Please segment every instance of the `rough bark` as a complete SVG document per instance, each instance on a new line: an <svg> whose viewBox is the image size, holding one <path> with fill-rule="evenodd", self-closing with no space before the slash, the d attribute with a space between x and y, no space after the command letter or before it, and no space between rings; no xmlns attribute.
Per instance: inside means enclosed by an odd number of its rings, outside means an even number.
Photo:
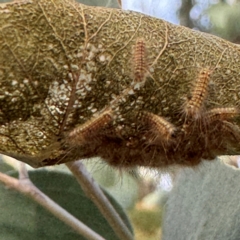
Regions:
<svg viewBox="0 0 240 240"><path fill-rule="evenodd" d="M211 70L208 95L205 104L205 109L211 109L217 107L238 107L240 103L240 93L239 70L240 50L238 46L214 36L195 31L135 12L104 8L87 6L68 0L31 0L0 4L0 152L35 166L48 165L97 155L97 150L91 153L80 147L72 147L64 137L78 126L87 122L94 116L111 107L115 100L116 96L122 96L119 104L120 112L115 124L125 127L122 137L138 136L131 127L133 122L139 120L132 115L141 111L146 111L165 118L176 127L183 126L184 120L181 116L184 111L183 107L186 102L201 69L206 68ZM124 91L131 86L134 76L135 47L139 39L145 44L146 57L144 61L147 66L145 84L136 86L126 95ZM225 154L240 152L240 146L236 145L233 149L226 149ZM236 120L236 124L240 124L240 120Z"/></svg>

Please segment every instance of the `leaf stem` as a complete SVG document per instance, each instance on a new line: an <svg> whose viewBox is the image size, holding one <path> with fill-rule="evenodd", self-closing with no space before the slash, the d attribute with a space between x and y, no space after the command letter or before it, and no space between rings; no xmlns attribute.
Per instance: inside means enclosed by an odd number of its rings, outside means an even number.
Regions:
<svg viewBox="0 0 240 240"><path fill-rule="evenodd" d="M0 181L10 188L12 188L18 191L19 192L24 194L31 198L50 212L56 217L72 228L77 232L89 240L104 240L104 238L99 235L80 221L60 206L46 195L42 192L31 182L29 178L26 178L26 172L23 174L21 174L25 176L20 176L20 180L17 179L9 176L0 172Z"/></svg>
<svg viewBox="0 0 240 240"><path fill-rule="evenodd" d="M98 184L95 181L89 174L86 169L84 165L81 161L77 161L73 162L70 162L66 163L66 165L74 175L81 186L83 190L86 194L95 204L106 219L117 235L121 240L133 240L133 236L127 227L124 223L122 219L116 211L105 195L102 191Z"/></svg>

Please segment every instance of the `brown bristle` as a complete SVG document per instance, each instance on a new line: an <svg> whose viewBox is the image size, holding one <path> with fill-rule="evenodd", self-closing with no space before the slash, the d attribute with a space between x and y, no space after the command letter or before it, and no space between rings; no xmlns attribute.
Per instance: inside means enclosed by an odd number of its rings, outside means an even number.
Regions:
<svg viewBox="0 0 240 240"><path fill-rule="evenodd" d="M240 131L239 127L229 122L225 121L223 121L221 127L221 131L222 129L223 133L231 134L234 138L234 141L235 139L238 143L240 140Z"/></svg>
<svg viewBox="0 0 240 240"><path fill-rule="evenodd" d="M75 144L80 145L86 141L88 141L94 139L94 137L98 135L100 131L104 129L112 120L112 115L111 111L106 111L104 112L98 116L88 121L84 124L76 128L70 132L68 137L71 142L71 143Z"/></svg>
<svg viewBox="0 0 240 240"><path fill-rule="evenodd" d="M157 138L158 138L163 142L168 142L173 135L176 129L173 124L172 124L166 120L164 118L154 114L147 112L142 112L142 118L144 122L147 122L151 129L151 131L155 133Z"/></svg>
<svg viewBox="0 0 240 240"><path fill-rule="evenodd" d="M234 107L231 107L227 108L215 108L211 110L208 111L204 114L205 120L207 123L211 123L218 120L222 121L225 120L231 119L237 116L239 113L238 109Z"/></svg>
<svg viewBox="0 0 240 240"><path fill-rule="evenodd" d="M134 81L135 83L144 82L147 74L147 68L148 66L147 59L146 44L144 40L142 39L138 39L136 42L134 49L133 55L134 69Z"/></svg>
<svg viewBox="0 0 240 240"><path fill-rule="evenodd" d="M200 116L203 104L205 99L206 99L208 88L210 72L210 70L206 68L202 69L201 69L197 78L195 82L194 87L191 93L191 99L186 102L184 111L186 115L186 116L194 118L196 118Z"/></svg>

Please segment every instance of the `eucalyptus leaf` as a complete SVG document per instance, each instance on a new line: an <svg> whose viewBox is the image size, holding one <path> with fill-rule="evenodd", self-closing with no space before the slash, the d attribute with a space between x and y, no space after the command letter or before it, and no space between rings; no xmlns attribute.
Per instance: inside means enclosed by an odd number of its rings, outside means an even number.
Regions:
<svg viewBox="0 0 240 240"><path fill-rule="evenodd" d="M76 239L81 240L85 238L77 234L70 227L66 225L42 207L27 197L17 192L7 188L3 185L0 185L0 230L0 239L9 240L41 240L53 240L58 239L71 240ZM105 219L98 210L94 203L88 199L73 176L60 172L41 170L29 171L30 178L36 186L53 200L91 228L106 239L111 240L117 240L118 238L113 231ZM105 192L106 195L126 224L132 232L132 229L128 219L121 207L114 199ZM17 176L16 171L14 176Z"/></svg>
<svg viewBox="0 0 240 240"><path fill-rule="evenodd" d="M16 171L15 170L15 169L4 161L3 159L2 161L2 155L0 155L0 172L9 174Z"/></svg>

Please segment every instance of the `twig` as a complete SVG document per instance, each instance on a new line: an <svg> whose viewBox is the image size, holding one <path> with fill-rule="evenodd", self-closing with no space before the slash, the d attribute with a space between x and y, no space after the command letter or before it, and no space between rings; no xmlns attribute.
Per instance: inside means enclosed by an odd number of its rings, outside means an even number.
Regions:
<svg viewBox="0 0 240 240"><path fill-rule="evenodd" d="M26 179L29 181L30 181L29 178L28 172L26 166L26 164L22 162L18 163L20 164L18 172L19 172L19 180L22 181Z"/></svg>
<svg viewBox="0 0 240 240"><path fill-rule="evenodd" d="M86 194L95 204L106 219L117 235L121 240L133 240L133 237L131 233L119 215L113 207L112 205L106 197L98 185L94 180L88 173L85 167L82 163L81 161L76 161L74 162L70 162L66 163L66 165L72 172L81 186L83 190Z"/></svg>
<svg viewBox="0 0 240 240"><path fill-rule="evenodd" d="M27 176L25 170L21 169L20 171L21 173L20 180L17 179L9 176L0 172L0 182L4 183L7 186L16 190L21 193L25 194L26 195L34 200L50 212L56 217L65 223L72 228L77 232L89 240L104 240L104 238L99 235L91 229L85 225L72 215L69 213L55 202L52 200L42 192L33 184Z"/></svg>
<svg viewBox="0 0 240 240"><path fill-rule="evenodd" d="M122 1L120 0L118 0L119 8L122 9Z"/></svg>

